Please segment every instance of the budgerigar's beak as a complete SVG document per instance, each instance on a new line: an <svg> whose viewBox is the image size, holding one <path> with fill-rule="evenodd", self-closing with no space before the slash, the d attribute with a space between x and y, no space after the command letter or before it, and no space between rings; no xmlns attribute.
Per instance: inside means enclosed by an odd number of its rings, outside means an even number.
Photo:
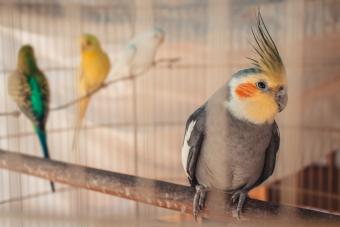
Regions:
<svg viewBox="0 0 340 227"><path fill-rule="evenodd" d="M165 36L161 36L160 43L161 44L163 44L165 40Z"/></svg>
<svg viewBox="0 0 340 227"><path fill-rule="evenodd" d="M160 34L154 34L154 36L153 37L157 40L159 40L159 44L162 44L165 40L165 36Z"/></svg>
<svg viewBox="0 0 340 227"><path fill-rule="evenodd" d="M84 40L83 36L79 36L81 37L78 37L77 41L80 45L81 50L83 48Z"/></svg>
<svg viewBox="0 0 340 227"><path fill-rule="evenodd" d="M81 50L84 51L85 50L87 45L86 46L86 42L82 42L81 45Z"/></svg>
<svg viewBox="0 0 340 227"><path fill-rule="evenodd" d="M280 112L285 108L288 100L287 92L285 88L280 88L277 92L275 96L275 99L277 103L279 111Z"/></svg>
<svg viewBox="0 0 340 227"><path fill-rule="evenodd" d="M83 52L87 46L87 41L84 37L80 37L80 47Z"/></svg>

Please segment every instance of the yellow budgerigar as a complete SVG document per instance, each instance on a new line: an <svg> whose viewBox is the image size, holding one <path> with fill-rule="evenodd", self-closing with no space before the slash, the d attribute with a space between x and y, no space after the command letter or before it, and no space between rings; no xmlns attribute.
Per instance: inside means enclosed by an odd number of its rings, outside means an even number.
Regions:
<svg viewBox="0 0 340 227"><path fill-rule="evenodd" d="M80 97L84 96L89 93L101 86L104 82L108 76L111 67L109 58L102 48L99 41L97 37L91 34L83 34L81 37L81 59L80 72L79 93ZM73 147L77 146L77 142L83 119L86 113L87 108L89 103L90 97L80 100L78 107L78 112L75 131Z"/></svg>

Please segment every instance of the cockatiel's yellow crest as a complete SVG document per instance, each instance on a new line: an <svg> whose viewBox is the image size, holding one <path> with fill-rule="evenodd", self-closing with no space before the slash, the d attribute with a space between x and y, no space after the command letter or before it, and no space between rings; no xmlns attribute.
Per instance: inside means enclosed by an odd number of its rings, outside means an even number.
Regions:
<svg viewBox="0 0 340 227"><path fill-rule="evenodd" d="M110 62L108 55L104 52L97 37L93 35L89 34L83 34L81 37L81 59L80 72L79 95L83 96L87 94L101 86L104 82L108 76L111 67ZM90 98L86 98L79 102L78 113L74 138L74 146L76 145L83 118L84 118L89 102Z"/></svg>
<svg viewBox="0 0 340 227"><path fill-rule="evenodd" d="M253 48L258 58L248 58L251 60L254 67L239 72L230 80L230 89L231 96L226 104L231 111L237 118L244 119L256 124L269 123L273 121L277 113L283 110L287 102L287 81L285 68L277 48L269 33L260 13L259 11L256 29L252 29L252 33L255 41Z"/></svg>
<svg viewBox="0 0 340 227"><path fill-rule="evenodd" d="M268 31L266 26L259 10L258 15L257 27L256 30L252 29L252 33L256 44L253 48L258 55L258 59L249 58L252 62L255 67L261 71L268 77L269 77L271 81L278 84L283 83L287 83L286 79L286 75L285 68L280 55L276 46Z"/></svg>

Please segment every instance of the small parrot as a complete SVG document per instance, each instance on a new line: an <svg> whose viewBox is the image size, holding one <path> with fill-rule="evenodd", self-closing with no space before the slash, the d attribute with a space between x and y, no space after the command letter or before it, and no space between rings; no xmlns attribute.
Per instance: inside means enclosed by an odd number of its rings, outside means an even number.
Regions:
<svg viewBox="0 0 340 227"><path fill-rule="evenodd" d="M123 74L124 75L135 75L142 74L148 71L154 64L155 57L159 46L164 42L165 38L165 33L162 29L158 28L153 28L152 30L141 34L136 37L128 43L114 65L113 70L113 75Z"/></svg>
<svg viewBox="0 0 340 227"><path fill-rule="evenodd" d="M44 158L48 159L50 158L47 140L46 124L48 116L49 110L50 90L47 78L39 68L36 61L33 48L29 45L24 45L19 50L17 66L16 70L10 75L8 84L9 94L24 115L32 121L34 129L39 139L43 152ZM50 182L52 192L55 192L55 187L53 182Z"/></svg>
<svg viewBox="0 0 340 227"><path fill-rule="evenodd" d="M91 34L83 34L81 37L81 57L80 74L79 95L82 97L96 89L102 85L108 76L111 67L110 60L108 56L104 51L101 46L98 38ZM78 113L75 130L73 145L74 149L76 147L79 134L81 127L82 121L86 113L87 108L90 100L90 97L80 100L78 107Z"/></svg>
<svg viewBox="0 0 340 227"><path fill-rule="evenodd" d="M273 172L280 141L279 130L274 117L284 109L287 103L287 81L285 68L276 46L267 29L260 12L258 12L257 25L252 32L255 42L253 47L258 58L248 58L252 61L253 67L236 72L227 83L223 86L189 117L187 121L182 149L182 164L190 183L196 190L193 203L193 214L196 220L200 210L204 208L207 191L215 189L226 191L230 194L233 203L237 202L236 215L239 219L249 191L264 182Z"/></svg>

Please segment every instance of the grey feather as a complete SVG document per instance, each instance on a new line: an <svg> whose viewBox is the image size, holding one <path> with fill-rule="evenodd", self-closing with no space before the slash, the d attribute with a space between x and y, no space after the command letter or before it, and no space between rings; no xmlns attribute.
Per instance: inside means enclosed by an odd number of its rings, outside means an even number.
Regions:
<svg viewBox="0 0 340 227"><path fill-rule="evenodd" d="M187 121L186 128L186 133L187 131L190 123L194 121L196 122L192 131L189 138L188 143L189 147L190 147L187 160L186 170L190 184L193 186L197 184L197 180L195 176L196 168L199 155L201 148L202 143L204 139L205 119L205 107L203 106L198 109L191 115Z"/></svg>
<svg viewBox="0 0 340 227"><path fill-rule="evenodd" d="M279 140L277 126L275 122L271 124L266 123L260 125L251 123L245 120L241 120L234 117L224 105L230 94L228 85L226 84L215 93L206 103L206 104L194 112L189 118L187 122L186 130L188 130L190 122L196 121L188 142L190 149L188 154L186 170L191 185L201 184L209 188L214 188L233 192L242 188L249 189L254 187L260 184L272 174L275 164L275 158L278 147ZM256 73L257 70L246 70L245 74ZM238 73L233 76L239 76Z"/></svg>
<svg viewBox="0 0 340 227"><path fill-rule="evenodd" d="M272 129L272 135L270 143L266 150L265 159L262 172L260 177L252 187L253 188L254 188L261 184L271 176L274 170L276 162L276 156L279 149L280 143L280 136L278 127L276 122L274 121Z"/></svg>

